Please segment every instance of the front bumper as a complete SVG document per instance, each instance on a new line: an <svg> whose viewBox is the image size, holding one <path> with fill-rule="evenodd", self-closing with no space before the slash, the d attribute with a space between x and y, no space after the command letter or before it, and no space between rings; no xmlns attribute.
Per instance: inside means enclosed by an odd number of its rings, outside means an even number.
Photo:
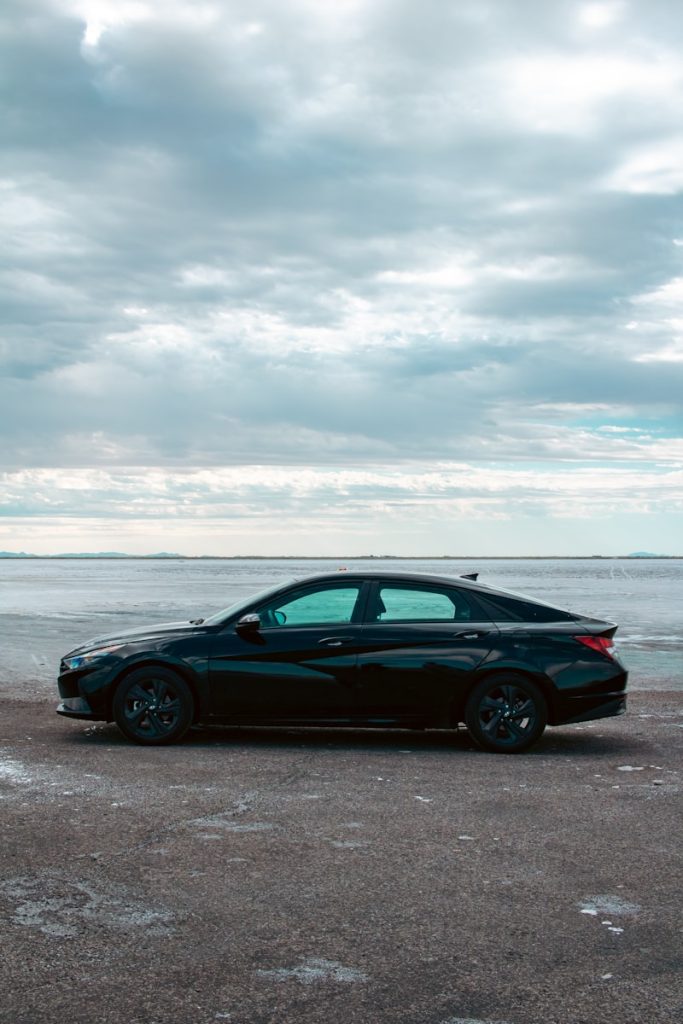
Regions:
<svg viewBox="0 0 683 1024"><path fill-rule="evenodd" d="M97 720L100 716L95 714L86 700L82 697L70 697L61 701L56 710L58 714L68 717L78 719Z"/></svg>
<svg viewBox="0 0 683 1024"><path fill-rule="evenodd" d="M76 670L62 671L58 678L58 691L60 702L57 712L68 717L102 720L111 720L111 696L115 670L119 667L119 662L112 659Z"/></svg>

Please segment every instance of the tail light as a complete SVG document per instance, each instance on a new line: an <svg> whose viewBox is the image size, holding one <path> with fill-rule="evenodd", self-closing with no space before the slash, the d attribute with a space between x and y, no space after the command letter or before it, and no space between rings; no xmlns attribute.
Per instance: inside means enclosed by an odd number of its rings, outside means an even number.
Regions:
<svg viewBox="0 0 683 1024"><path fill-rule="evenodd" d="M575 640L592 649L612 659L614 646L612 637L587 635L573 637Z"/></svg>

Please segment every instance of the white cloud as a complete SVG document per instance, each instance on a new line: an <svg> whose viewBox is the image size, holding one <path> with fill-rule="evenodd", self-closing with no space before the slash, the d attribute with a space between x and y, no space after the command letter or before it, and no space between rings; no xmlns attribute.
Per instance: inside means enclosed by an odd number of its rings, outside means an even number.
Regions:
<svg viewBox="0 0 683 1024"><path fill-rule="evenodd" d="M332 470L295 466L248 466L175 472L148 467L114 472L107 470L28 470L0 475L0 503L10 509L23 505L29 510L57 509L62 515L143 517L154 518L164 509L170 518L223 519L227 521L251 516L280 515L288 520L300 514L365 519L383 512L421 508L420 514L430 520L446 515L460 519L484 509L506 519L514 516L516 503L522 502L527 512L534 508L554 517L595 503L605 509L642 509L656 491L663 510L683 507L683 449L678 445L679 468L643 472L635 467L566 468L559 465L549 466L542 476L532 469L446 464L426 472L411 464L399 471L371 465L362 470ZM630 441L615 438L614 444L626 451Z"/></svg>
<svg viewBox="0 0 683 1024"><path fill-rule="evenodd" d="M683 139L679 137L655 141L629 155L625 160L606 180L606 187L615 191L620 191L637 195L675 195L683 191ZM683 113L683 102L680 107Z"/></svg>
<svg viewBox="0 0 683 1024"><path fill-rule="evenodd" d="M602 29L611 25L619 19L623 11L624 4L618 0L611 2L589 3L580 6L578 14L580 23L590 29Z"/></svg>
<svg viewBox="0 0 683 1024"><path fill-rule="evenodd" d="M680 314L683 310L683 277L678 276L667 281L652 291L633 297L633 304L638 306L646 319L645 326L650 342L648 346L632 356L637 363L683 363L683 318Z"/></svg>
<svg viewBox="0 0 683 1024"><path fill-rule="evenodd" d="M683 276L678 276L664 283L652 291L647 292L634 298L633 302L641 305L654 306L664 309L683 309Z"/></svg>
<svg viewBox="0 0 683 1024"><path fill-rule="evenodd" d="M677 55L663 52L649 59L641 57L625 57L609 52L566 54L560 52L517 57L503 63L494 73L499 83L497 91L510 117L534 130L554 134L593 133L606 115L606 104L615 102L660 103L673 113L680 101L683 73ZM650 167L648 162L643 169L638 166L631 176Z"/></svg>

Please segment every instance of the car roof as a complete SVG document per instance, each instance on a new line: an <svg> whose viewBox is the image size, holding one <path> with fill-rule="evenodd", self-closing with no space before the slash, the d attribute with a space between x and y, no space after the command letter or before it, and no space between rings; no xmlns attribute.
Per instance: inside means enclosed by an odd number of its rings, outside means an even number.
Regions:
<svg viewBox="0 0 683 1024"><path fill-rule="evenodd" d="M334 582L344 578L351 580L383 581L393 583L399 582L454 587L471 591L487 596L511 599L533 606L540 606L572 615L573 613L541 599L522 593L492 586L460 575L451 576L422 573L412 573L403 571L351 569L340 567L337 571L315 574L293 579L278 589L286 590L297 584L305 585L320 582Z"/></svg>
<svg viewBox="0 0 683 1024"><path fill-rule="evenodd" d="M304 584L339 580L344 579L384 581L394 583L398 582L430 584L442 586L456 587L492 594L499 594L503 596L517 596L522 600L534 602L535 599L520 595L513 595L511 591L499 590L484 583L480 583L460 576L451 576L403 571L373 570L339 568L335 571L315 574L297 578L289 583Z"/></svg>

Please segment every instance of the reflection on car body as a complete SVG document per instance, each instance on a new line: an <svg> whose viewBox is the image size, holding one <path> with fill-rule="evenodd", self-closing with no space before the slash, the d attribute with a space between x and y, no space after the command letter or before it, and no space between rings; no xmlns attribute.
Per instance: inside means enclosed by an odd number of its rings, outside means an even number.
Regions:
<svg viewBox="0 0 683 1024"><path fill-rule="evenodd" d="M321 725L426 728L453 728L463 721L477 744L490 751L519 752L535 742L547 726L617 715L625 711L627 674L612 645L616 625L559 609L464 578L348 571L316 576L269 589L204 620L159 625L90 641L63 657L59 670L60 714L76 718L115 721L129 739L146 745L178 741L193 723L214 721L239 724Z"/></svg>

